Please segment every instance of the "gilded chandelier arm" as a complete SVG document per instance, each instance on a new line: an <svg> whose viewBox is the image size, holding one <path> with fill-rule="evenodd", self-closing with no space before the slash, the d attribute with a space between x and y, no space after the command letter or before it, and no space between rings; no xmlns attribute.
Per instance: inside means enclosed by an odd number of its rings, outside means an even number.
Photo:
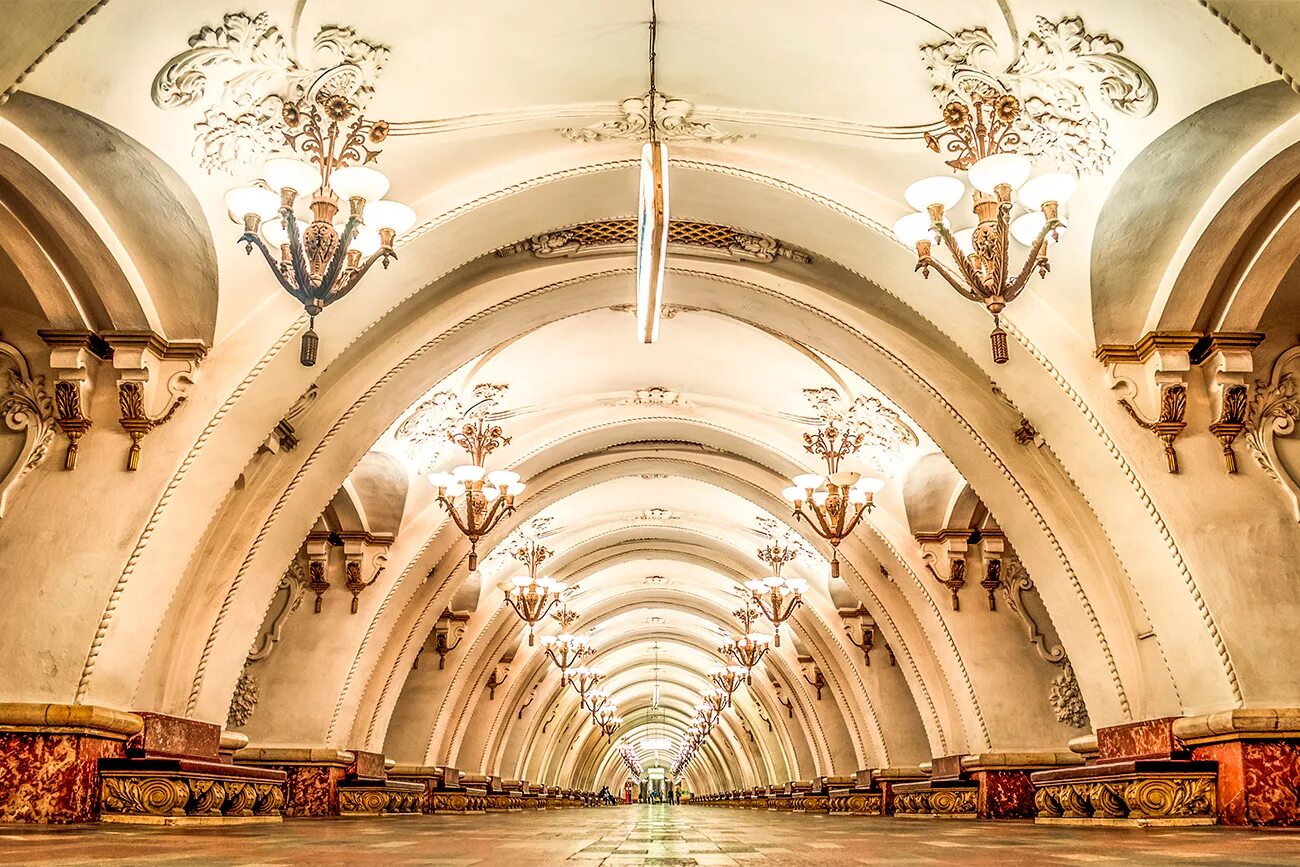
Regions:
<svg viewBox="0 0 1300 867"><path fill-rule="evenodd" d="M340 236L338 246L324 272L313 296L317 299L322 307L336 299L334 291L339 281L339 276L343 269L346 262L348 250L358 222L355 216L350 215Z"/></svg>
<svg viewBox="0 0 1300 867"><path fill-rule="evenodd" d="M936 260L929 258L925 260L925 264L937 271L954 290L968 299L976 302L983 303L985 299L983 295L977 293L971 286L964 283L945 266ZM971 285L980 286L978 281Z"/></svg>
<svg viewBox="0 0 1300 867"><path fill-rule="evenodd" d="M1008 302L1012 301L1023 291L1034 268L1039 267L1045 271L1047 267L1045 251L1048 235L1059 227L1059 221L1048 221L1038 235L1030 249L1030 253L1015 280L1007 288L1004 298Z"/></svg>
<svg viewBox="0 0 1300 867"><path fill-rule="evenodd" d="M288 233L288 240L294 272L298 282L298 289L292 293L305 305L311 305L314 300L314 294L311 290L310 279L310 269L306 261L301 239L297 227L297 220L291 208L286 207L281 209L280 213Z"/></svg>
<svg viewBox="0 0 1300 867"><path fill-rule="evenodd" d="M1005 300L1008 292L1007 282L1009 261L1010 224L1010 216L1011 206L1009 189L999 185L998 190L997 231L998 257L996 264L996 285L995 294L1003 296Z"/></svg>
<svg viewBox="0 0 1300 867"><path fill-rule="evenodd" d="M448 514L457 528L463 535L469 536L473 534L472 518L470 525L467 527L460 517L457 510L454 502L444 496L439 498Z"/></svg>
<svg viewBox="0 0 1300 867"><path fill-rule="evenodd" d="M395 259L397 254L388 252L381 248L369 257L343 281L325 297L325 303L333 303L348 294L359 282L377 260L385 256Z"/></svg>
<svg viewBox="0 0 1300 867"><path fill-rule="evenodd" d="M260 250L271 269L284 289L296 299L303 303L307 303L302 297L297 287L286 279L279 263L272 255L270 250L259 236L252 232L245 232L236 242L255 246Z"/></svg>
<svg viewBox="0 0 1300 867"><path fill-rule="evenodd" d="M931 264L960 292L970 299L982 302L983 298L982 294L977 294L977 289L983 285L979 273L971 267L969 259L946 226L939 220L934 223L934 229L939 235L950 255L956 264L967 285L963 288L944 272L945 268L938 262L931 259Z"/></svg>

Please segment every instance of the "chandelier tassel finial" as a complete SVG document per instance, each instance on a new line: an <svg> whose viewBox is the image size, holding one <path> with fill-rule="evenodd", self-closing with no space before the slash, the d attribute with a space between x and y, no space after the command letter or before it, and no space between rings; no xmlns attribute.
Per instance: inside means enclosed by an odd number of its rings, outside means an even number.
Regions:
<svg viewBox="0 0 1300 867"><path fill-rule="evenodd" d="M1003 364L1008 362L1009 358L1007 333L1001 326L999 317L994 316L995 328L990 334L993 358L995 364Z"/></svg>
<svg viewBox="0 0 1300 867"><path fill-rule="evenodd" d="M302 335L300 355L300 364L305 367L311 367L316 364L319 344L319 338L314 329L314 316L310 316L307 331Z"/></svg>

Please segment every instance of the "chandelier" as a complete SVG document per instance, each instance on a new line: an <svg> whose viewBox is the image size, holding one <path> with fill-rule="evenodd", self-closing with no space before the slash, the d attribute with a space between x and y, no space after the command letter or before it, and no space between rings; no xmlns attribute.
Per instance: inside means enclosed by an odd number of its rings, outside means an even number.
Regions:
<svg viewBox="0 0 1300 867"><path fill-rule="evenodd" d="M831 577L839 577L838 546L854 530L865 511L873 507L873 496L885 486L885 480L839 469L841 460L861 448L865 437L846 422L842 428L832 421L814 433L805 433L803 437L806 451L823 459L827 469L826 475L803 474L792 477L793 485L782 492L793 503L794 517L807 521L814 530L832 545Z"/></svg>
<svg viewBox="0 0 1300 867"><path fill-rule="evenodd" d="M773 624L775 631L774 645L780 647L780 627L793 613L802 602L802 592L807 589L807 581L799 578L786 578L781 575L782 566L796 558L798 551L792 546L784 546L774 539L771 544L758 549L758 557L772 569L772 574L762 579L752 579L744 585L750 592L754 601L767 619Z"/></svg>
<svg viewBox="0 0 1300 867"><path fill-rule="evenodd" d="M733 695L739 687L749 676L749 669L739 665L728 666L715 668L710 674L710 678L717 689L729 696Z"/></svg>
<svg viewBox="0 0 1300 867"><path fill-rule="evenodd" d="M581 701L582 705L593 717L603 709L608 706L612 707L609 703L610 695L609 691L603 688L593 688L582 695Z"/></svg>
<svg viewBox="0 0 1300 867"><path fill-rule="evenodd" d="M1022 292L1035 270L1042 278L1048 273L1047 241L1057 240L1064 227L1058 212L1074 192L1075 176L1057 171L1028 180L1032 167L1028 159L1014 151L1021 141L1016 125L1022 109L1017 97L985 87L972 95L971 105L956 100L946 105L943 118L949 129L937 135L925 134L925 142L934 152L954 155L945 163L957 171L965 171L974 190L972 200L977 226L952 232L944 212L958 204L965 193L965 183L950 174L915 181L904 193L908 204L918 210L895 223L895 236L918 251L917 269L927 278L932 268L964 298L983 304L993 316L992 349L994 363L1008 362L1007 336L1000 323L1001 311ZM1019 270L1011 271L1009 240L1013 238L1029 251ZM951 256L953 266L942 264L931 257L932 239L937 236ZM1026 212L1012 221L1012 195L1015 191Z"/></svg>
<svg viewBox="0 0 1300 867"><path fill-rule="evenodd" d="M565 632L558 635L547 635L538 640L548 659L561 671L560 685L567 685L570 669L593 649L587 639Z"/></svg>
<svg viewBox="0 0 1300 867"><path fill-rule="evenodd" d="M241 241L250 255L256 245L284 290L302 304L310 322L301 342L300 363L305 366L315 365L319 341L313 323L324 308L348 294L377 260L386 267L394 257L394 239L414 225L415 214L407 205L383 199L390 185L385 175L368 166L380 153L370 147L387 139L388 122L367 120L344 94L319 91L302 102L284 104L285 140L295 156L270 158L262 168L259 183L235 188L226 193L225 202L232 220L243 223ZM294 213L300 196L305 199L311 216ZM339 214L345 202L349 211L344 219Z"/></svg>
<svg viewBox="0 0 1300 867"><path fill-rule="evenodd" d="M730 706L731 700L730 693L714 688L710 688L702 693L703 705L707 707L715 720L719 717L724 710Z"/></svg>
<svg viewBox="0 0 1300 867"><path fill-rule="evenodd" d="M588 694L592 692L603 678L601 674L586 666L578 666L571 671L569 677L569 683L578 694L582 705L586 707Z"/></svg>
<svg viewBox="0 0 1300 867"><path fill-rule="evenodd" d="M624 741L617 749L624 763L632 774L639 778L643 772L643 767L637 749Z"/></svg>
<svg viewBox="0 0 1300 867"><path fill-rule="evenodd" d="M747 599L743 607L733 613L742 623L742 635L732 639L721 647L719 651L735 660L737 667L745 669L746 685L752 683L752 671L762 660L769 650L772 642L772 637L754 630L752 625L759 612L752 606L752 600Z"/></svg>
<svg viewBox="0 0 1300 867"><path fill-rule="evenodd" d="M551 556L551 550L531 540L512 551L512 556L526 565L528 571L526 575L513 578L514 585L506 591L505 600L515 612L528 626L528 645L534 646L534 632L536 624L546 617L568 587L565 583L548 577L539 577L537 573L542 563Z"/></svg>
<svg viewBox="0 0 1300 867"><path fill-rule="evenodd" d="M593 721L612 742L612 734L623 724L623 718L617 714L617 710L614 705L610 704L603 707L597 712L593 714Z"/></svg>
<svg viewBox="0 0 1300 867"><path fill-rule="evenodd" d="M514 500L525 488L518 473L507 470L487 471L484 465L487 455L510 442L499 425L489 425L486 414L480 414L473 422L466 421L460 430L448 433L450 440L471 455L472 463L458 466L450 473L434 473L429 476L430 482L435 486L439 503L445 508L457 527L470 541L469 571L476 571L478 560L476 548L478 541L496 526L500 520L514 511Z"/></svg>

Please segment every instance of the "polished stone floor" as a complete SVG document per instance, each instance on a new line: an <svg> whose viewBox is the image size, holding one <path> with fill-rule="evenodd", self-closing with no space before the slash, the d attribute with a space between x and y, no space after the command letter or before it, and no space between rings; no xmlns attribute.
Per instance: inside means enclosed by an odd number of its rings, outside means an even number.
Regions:
<svg viewBox="0 0 1300 867"><path fill-rule="evenodd" d="M67 828L0 828L0 865L259 865L422 865L517 867L566 864L587 867L626 865L837 865L1068 865L1300 865L1300 833L1212 828L1180 829L1088 829L1036 826L1029 822L985 823L923 819L892 819L764 813L689 806L626 806L520 814L409 816L323 820L291 820L282 824L204 829L164 829L129 827Z"/></svg>

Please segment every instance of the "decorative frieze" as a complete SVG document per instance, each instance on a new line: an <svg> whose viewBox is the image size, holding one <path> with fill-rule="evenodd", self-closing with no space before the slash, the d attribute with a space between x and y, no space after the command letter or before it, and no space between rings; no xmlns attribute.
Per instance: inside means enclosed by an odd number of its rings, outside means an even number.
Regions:
<svg viewBox="0 0 1300 867"><path fill-rule="evenodd" d="M712 123L695 117L693 103L686 99L654 93L655 136L661 141L684 141L720 144L731 143L751 137L747 134L719 130ZM621 99L618 108L619 117L584 127L558 129L559 134L574 143L594 143L614 140L645 141L650 138L651 93Z"/></svg>
<svg viewBox="0 0 1300 867"><path fill-rule="evenodd" d="M102 771L101 776L101 822L175 824L182 816L195 820L221 818L260 819L264 821L280 821L284 804L283 774L277 781L252 782L230 777L198 775L180 771L167 775L157 774L138 775L129 773Z"/></svg>
<svg viewBox="0 0 1300 867"><path fill-rule="evenodd" d="M771 237L720 225L688 220L670 220L668 230L668 249L670 253L728 259L766 264L782 259L808 265L812 260L808 254L790 247ZM637 222L633 219L616 219L585 223L535 236L495 251L497 256L506 257L526 253L541 259L578 257L635 251L637 239Z"/></svg>
<svg viewBox="0 0 1300 867"><path fill-rule="evenodd" d="M1214 773L1142 776L1140 770L1099 781L1083 780L1038 786L1035 795L1038 822L1062 821L1073 824L1084 824L1094 821L1140 825L1157 824L1215 824L1217 820Z"/></svg>

